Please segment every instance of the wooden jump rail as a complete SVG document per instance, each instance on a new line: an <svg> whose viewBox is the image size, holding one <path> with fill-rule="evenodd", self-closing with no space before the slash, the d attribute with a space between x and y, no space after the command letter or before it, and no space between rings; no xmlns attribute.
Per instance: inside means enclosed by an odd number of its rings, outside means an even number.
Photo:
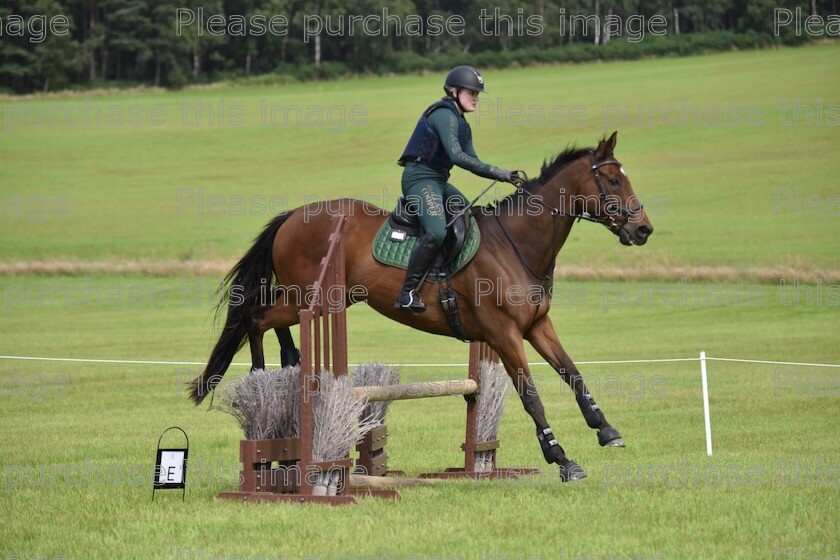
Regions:
<svg viewBox="0 0 840 560"><path fill-rule="evenodd" d="M275 501L321 503L336 505L357 503L355 495L374 495L382 497L399 497L395 490L366 488L350 489L349 481L352 458L319 462L313 460L313 397L318 392L320 371L327 370L337 376L347 374L347 343L343 231L347 216L334 216L329 246L313 290L315 296L308 308L300 311L300 437L268 440L241 440L240 445L240 460L243 466L239 491L219 493L220 498L254 501ZM477 452L498 449L499 442L476 443L476 401L470 397L478 391L479 365L480 360L499 361L487 344L474 342L470 346L470 370L469 379L393 386L356 388L357 394L367 396L369 401L400 400L463 394L467 399L466 439L462 446L465 456L464 468L451 468L441 473L428 473L420 476L430 478L514 476L536 471L532 469L495 469L495 451L493 457L493 470L489 472L475 472L475 456ZM360 455L355 471L379 476L390 472L387 468L387 425L371 430L357 446ZM313 491L319 473L340 473L335 496L314 495ZM336 293L342 294L338 301L330 301L329 294L335 299Z"/></svg>
<svg viewBox="0 0 840 560"><path fill-rule="evenodd" d="M354 392L358 398L365 398L369 402L383 402L436 397L448 395L472 395L478 391L478 383L470 379L462 380L424 382L409 384L357 387Z"/></svg>
<svg viewBox="0 0 840 560"><path fill-rule="evenodd" d="M464 395L467 401L465 442L460 446L464 454L464 467L449 468L442 472L421 474L420 478L513 478L523 475L538 474L538 469L528 468L496 468L496 451L500 445L498 440L476 443L477 402L475 398L468 398L478 392L479 368L481 361L498 362L499 358L485 342L471 342L470 347L469 378L460 380L425 382L403 385L362 387L356 388L357 396L367 396L370 402L404 400L451 395ZM387 425L383 425L368 433L356 447L359 454L355 469L356 473L378 476L393 474L402 474L402 471L388 470L386 445L388 437ZM476 471L476 453L492 451L492 468L488 471Z"/></svg>

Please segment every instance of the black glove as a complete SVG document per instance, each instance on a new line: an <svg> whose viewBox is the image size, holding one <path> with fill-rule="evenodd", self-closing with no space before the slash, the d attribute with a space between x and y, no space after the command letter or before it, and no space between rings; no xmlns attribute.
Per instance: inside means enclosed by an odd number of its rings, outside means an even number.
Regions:
<svg viewBox="0 0 840 560"><path fill-rule="evenodd" d="M509 182L518 188L521 188L525 183L527 179L524 172L517 170L509 172L509 176L508 181Z"/></svg>
<svg viewBox="0 0 840 560"><path fill-rule="evenodd" d="M505 182L510 182L511 171L492 166L490 172L491 176L496 179L494 180Z"/></svg>
<svg viewBox="0 0 840 560"><path fill-rule="evenodd" d="M514 184L515 186L520 187L525 181L523 172L519 171L511 171L495 167L494 166L491 170L496 180Z"/></svg>

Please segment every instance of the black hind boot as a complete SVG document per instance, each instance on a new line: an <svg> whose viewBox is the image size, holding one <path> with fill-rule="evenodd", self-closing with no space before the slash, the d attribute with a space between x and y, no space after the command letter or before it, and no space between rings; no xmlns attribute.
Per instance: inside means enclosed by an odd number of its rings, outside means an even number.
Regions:
<svg viewBox="0 0 840 560"><path fill-rule="evenodd" d="M394 308L405 309L417 313L425 312L426 308L419 295L419 286L438 251L435 234L427 232L414 249L410 257L405 281L401 292L394 304Z"/></svg>

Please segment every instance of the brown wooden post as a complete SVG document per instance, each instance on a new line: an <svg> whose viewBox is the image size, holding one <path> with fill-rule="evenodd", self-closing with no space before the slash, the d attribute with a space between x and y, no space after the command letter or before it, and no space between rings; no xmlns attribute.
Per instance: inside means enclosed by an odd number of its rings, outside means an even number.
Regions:
<svg viewBox="0 0 840 560"><path fill-rule="evenodd" d="M466 413L466 428L465 441L463 446L464 452L464 470L468 472L475 471L476 438L477 428L476 423L477 403L475 394L467 398ZM471 342L469 356L469 378L477 383L479 380L479 364L481 359L482 343L478 342Z"/></svg>
<svg viewBox="0 0 840 560"><path fill-rule="evenodd" d="M298 464L300 485L299 493L303 495L312 495L312 485L308 483L307 472L312 461L313 413L312 399L314 395L312 384L317 365L313 371L311 329L315 327L316 356L318 340L317 313L310 309L300 311L301 325L300 397L300 442L299 446L300 456Z"/></svg>
<svg viewBox="0 0 840 560"><path fill-rule="evenodd" d="M331 343L331 314L322 307L321 319L323 331L323 368L319 372L324 370L329 371L333 371L332 366L332 359L331 352L332 348ZM324 297L325 289L322 285L321 292L321 297L322 305L324 305Z"/></svg>
<svg viewBox="0 0 840 560"><path fill-rule="evenodd" d="M346 283L345 256L344 244L340 242L336 248L336 254L333 260L334 283L339 289L332 292L334 296L340 295L339 308L332 314L333 320L333 366L335 375L343 375L348 374L346 306L347 296L349 288ZM341 216L342 221L347 218Z"/></svg>

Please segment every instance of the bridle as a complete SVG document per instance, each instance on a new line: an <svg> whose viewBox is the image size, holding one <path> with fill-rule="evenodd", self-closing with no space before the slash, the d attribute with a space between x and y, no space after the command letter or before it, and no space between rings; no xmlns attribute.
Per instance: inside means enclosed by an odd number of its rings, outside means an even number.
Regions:
<svg viewBox="0 0 840 560"><path fill-rule="evenodd" d="M551 216L573 217L579 221L583 220L603 225L612 231L614 227L619 227L618 234L626 225L632 216L643 209L643 203L630 208L621 208L617 202L608 202L608 196L599 168L609 165L616 165L620 168L624 167L616 159L610 159L599 162L595 162L594 150L589 150L588 155L593 178L599 191L599 198L608 214L601 217L595 217L586 212L582 214L578 214L573 211L569 212L564 212L557 208L546 203L541 196L538 196L522 187L518 187L517 191L533 198L539 204L551 212ZM624 223L620 225L615 221L615 216L621 216L625 218Z"/></svg>
<svg viewBox="0 0 840 560"><path fill-rule="evenodd" d="M549 211L552 217L552 255L556 255L555 246L555 238L553 234L556 229L556 217L572 217L578 221L582 220L601 224L616 235L620 235L634 214L642 210L644 206L640 204L630 208L622 208L617 202L607 202L608 196L606 188L603 183L599 169L607 165L618 165L620 169L623 165L613 158L599 162L595 161L594 150L589 150L588 155L593 178L599 190L599 198L608 214L601 217L595 217L586 212L579 214L573 211L565 212L545 202L542 196L536 195L522 186L517 187L517 194L522 193ZM530 266L516 243L500 219L499 213L496 213L496 220L525 269L535 278L539 280L544 284L552 279L555 265L554 258L545 273L541 275L536 273ZM624 222L620 225L615 221L615 216L621 216L625 218Z"/></svg>
<svg viewBox="0 0 840 560"><path fill-rule="evenodd" d="M612 228L618 225L615 221L614 216L619 214L625 218L624 222L619 228L619 232L623 230L632 215L643 209L643 203L631 208L622 208L616 203L608 203L607 200L608 195L605 187L601 179L600 168L607 165L616 165L622 168L622 164L615 159L611 159L596 163L593 150L589 150L590 167L592 171L594 179L599 190L599 198L604 204L604 208L608 213L612 207L613 211L600 220L596 219L589 220L600 223L612 231ZM605 220L610 220L608 224Z"/></svg>

